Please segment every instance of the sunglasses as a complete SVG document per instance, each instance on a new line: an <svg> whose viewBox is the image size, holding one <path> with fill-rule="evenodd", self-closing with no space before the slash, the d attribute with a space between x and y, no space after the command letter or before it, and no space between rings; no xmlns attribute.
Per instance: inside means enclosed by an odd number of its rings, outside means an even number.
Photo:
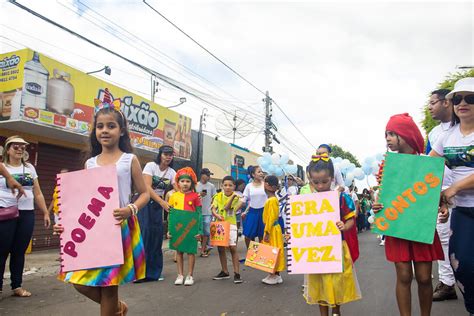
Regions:
<svg viewBox="0 0 474 316"><path fill-rule="evenodd" d="M15 150L25 150L26 146L25 144L12 144L11 147L12 148Z"/></svg>
<svg viewBox="0 0 474 316"><path fill-rule="evenodd" d="M462 95L454 95L452 99L452 102L454 106L458 106L462 101L464 99L466 103L470 105L474 105L474 94L469 94L464 96Z"/></svg>

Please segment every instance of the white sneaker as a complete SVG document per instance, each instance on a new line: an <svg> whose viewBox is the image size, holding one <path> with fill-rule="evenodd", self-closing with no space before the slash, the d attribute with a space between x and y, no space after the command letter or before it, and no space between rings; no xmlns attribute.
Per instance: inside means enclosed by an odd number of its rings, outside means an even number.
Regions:
<svg viewBox="0 0 474 316"><path fill-rule="evenodd" d="M277 282L278 284L282 284L283 283L283 279L282 279L281 275L277 275Z"/></svg>
<svg viewBox="0 0 474 316"><path fill-rule="evenodd" d="M261 280L263 281L261 282L266 283L267 279L272 275L267 275L264 279Z"/></svg>
<svg viewBox="0 0 474 316"><path fill-rule="evenodd" d="M184 276L182 275L178 275L174 283L176 285L182 285L184 282Z"/></svg>
<svg viewBox="0 0 474 316"><path fill-rule="evenodd" d="M194 284L194 280L192 276L191 275L187 275L184 283L185 286L192 286Z"/></svg>
<svg viewBox="0 0 474 316"><path fill-rule="evenodd" d="M381 243L380 241L379 246L384 246L385 244L385 240L381 240Z"/></svg>
<svg viewBox="0 0 474 316"><path fill-rule="evenodd" d="M263 283L270 285L274 285L278 284L278 277L275 275L270 275L266 280L262 280Z"/></svg>

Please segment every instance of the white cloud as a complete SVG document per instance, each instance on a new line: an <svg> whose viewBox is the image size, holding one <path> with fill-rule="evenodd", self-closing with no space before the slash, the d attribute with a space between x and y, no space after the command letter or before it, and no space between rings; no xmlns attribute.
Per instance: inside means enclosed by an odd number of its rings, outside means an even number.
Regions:
<svg viewBox="0 0 474 316"><path fill-rule="evenodd" d="M384 127L390 115L408 111L418 123L422 119L421 110L427 95L457 64L472 64L474 55L473 2L337 2L207 1L177 2L147 1L218 56L262 89L267 90L311 141L315 145L324 142L336 143L356 154L360 159L385 150ZM141 2L129 1L82 1L75 1L77 5L86 4L151 45L175 59L239 99L253 102L246 106L255 113L263 114L262 96L208 55ZM94 68L106 63L112 65L113 77L106 77L132 89L147 93L149 86L148 76L123 62L64 33L9 4L2 4L7 26L32 35L62 48L58 49L14 32L18 40L57 59L84 70ZM203 91L209 90L227 100L232 98L173 64L159 52L147 49L146 45L135 40L124 43L86 20L94 12L86 11L81 17L54 1L20 1L45 15L150 67ZM279 130L292 140L293 150L300 150L302 156L307 157L312 153L310 147L295 131L278 111L274 108L274 118ZM192 116L196 127L203 104L188 98L188 102L179 109ZM162 86L157 100L169 106L183 94ZM255 138L254 134L237 143L247 147ZM64 49L97 61L95 64L64 51ZM251 148L260 152L263 140L263 135ZM214 129L211 117L206 129ZM104 21L96 17L95 22L103 26ZM210 110L214 117L219 117L219 112ZM120 68L136 76L120 72Z"/></svg>

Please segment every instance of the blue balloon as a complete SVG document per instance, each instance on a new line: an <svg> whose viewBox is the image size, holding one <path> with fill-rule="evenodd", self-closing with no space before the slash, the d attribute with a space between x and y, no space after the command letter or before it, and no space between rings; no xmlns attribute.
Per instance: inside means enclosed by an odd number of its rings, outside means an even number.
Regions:
<svg viewBox="0 0 474 316"><path fill-rule="evenodd" d="M374 157L367 157L366 159L365 157L364 164L371 165L372 163L375 159Z"/></svg>
<svg viewBox="0 0 474 316"><path fill-rule="evenodd" d="M379 152L376 156L376 160L378 161L382 161L384 158L384 154L380 153Z"/></svg>
<svg viewBox="0 0 474 316"><path fill-rule="evenodd" d="M363 164L362 169L365 175L370 175L372 172L372 167L369 165L364 165Z"/></svg>
<svg viewBox="0 0 474 316"><path fill-rule="evenodd" d="M284 173L282 169L283 168L276 168L275 173L275 175L279 177L280 175L281 177Z"/></svg>

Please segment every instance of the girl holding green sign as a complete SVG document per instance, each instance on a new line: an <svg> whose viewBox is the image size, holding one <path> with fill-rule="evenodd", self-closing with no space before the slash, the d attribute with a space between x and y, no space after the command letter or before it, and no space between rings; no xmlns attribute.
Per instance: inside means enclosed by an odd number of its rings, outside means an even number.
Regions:
<svg viewBox="0 0 474 316"><path fill-rule="evenodd" d="M432 244L427 244L389 236L386 236L385 250L387 261L394 262L397 276L396 289L396 294L399 311L401 316L411 315L411 283L413 279L413 273L412 264L414 267L415 276L418 286L418 293L420 304L420 311L422 316L429 316L431 312L433 290L431 278L432 266L432 262L436 260L442 260L444 256L439 238L435 230L434 240ZM411 154L418 155L423 153L424 145L424 140L422 135L412 118L406 113L392 116L387 124L385 135L387 146L390 151L406 154ZM379 203L374 203L372 209L377 213L385 207Z"/></svg>

